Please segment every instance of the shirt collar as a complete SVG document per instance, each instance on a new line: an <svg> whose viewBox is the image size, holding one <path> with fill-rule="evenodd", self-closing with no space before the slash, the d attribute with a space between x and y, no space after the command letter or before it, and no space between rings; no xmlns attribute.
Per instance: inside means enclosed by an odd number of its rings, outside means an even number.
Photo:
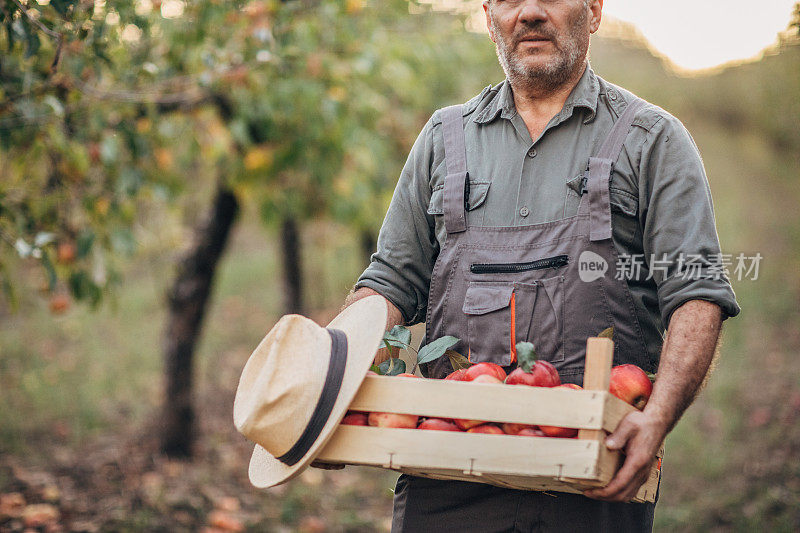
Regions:
<svg viewBox="0 0 800 533"><path fill-rule="evenodd" d="M596 115L599 91L599 82L588 62L585 71L565 102L563 107L558 116L559 122L570 116L576 107L583 107L589 110L588 116L584 120L584 124L592 121ZM491 90L496 94L489 104L474 117L473 121L480 124L492 122L499 114L502 118L510 120L517 114L509 81L506 79Z"/></svg>

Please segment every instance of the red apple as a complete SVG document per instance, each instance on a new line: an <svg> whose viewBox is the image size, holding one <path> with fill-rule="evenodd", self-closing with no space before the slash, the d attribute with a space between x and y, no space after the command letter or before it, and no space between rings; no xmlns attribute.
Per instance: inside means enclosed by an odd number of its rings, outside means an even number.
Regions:
<svg viewBox="0 0 800 533"><path fill-rule="evenodd" d="M418 425L418 429L429 430L454 431L461 431L453 422L444 419L436 418L428 418Z"/></svg>
<svg viewBox="0 0 800 533"><path fill-rule="evenodd" d="M454 419L454 423L463 431L467 431L472 428L486 423L486 421L476 420L458 419Z"/></svg>
<svg viewBox="0 0 800 533"><path fill-rule="evenodd" d="M640 410L644 408L652 392L652 384L646 373L642 369L635 365L631 364L624 364L612 368L610 382L609 390L612 394Z"/></svg>
<svg viewBox="0 0 800 533"><path fill-rule="evenodd" d="M494 375L488 374L481 374L472 380L473 383L490 383L501 384L504 382Z"/></svg>
<svg viewBox="0 0 800 533"><path fill-rule="evenodd" d="M444 378L445 380L466 381L466 369L459 369L449 374Z"/></svg>
<svg viewBox="0 0 800 533"><path fill-rule="evenodd" d="M368 417L368 422L370 426L373 426L389 428L405 428L416 429L419 417L416 415L401 414L391 413L371 412Z"/></svg>
<svg viewBox="0 0 800 533"><path fill-rule="evenodd" d="M368 414L363 412L349 411L342 420L341 424L345 425L368 426Z"/></svg>
<svg viewBox="0 0 800 533"><path fill-rule="evenodd" d="M483 362L471 366L466 369L466 381L472 381L479 376L486 374L493 375L502 381L506 379L506 373L502 367L496 364L487 362Z"/></svg>
<svg viewBox="0 0 800 533"><path fill-rule="evenodd" d="M516 349L518 361L518 368L511 372L506 379L504 383L512 385L523 385L545 387L553 387L558 386L561 382L557 371L551 363L544 361L538 361L538 356L535 351L532 344L527 342L521 342L516 345Z"/></svg>
<svg viewBox="0 0 800 533"><path fill-rule="evenodd" d="M578 434L578 429L571 428L567 428L551 426L540 426L540 430L548 437L567 438L576 438Z"/></svg>
<svg viewBox="0 0 800 533"><path fill-rule="evenodd" d="M504 423L500 425L502 429L505 434L513 435L517 435L524 429L530 429L538 427L534 425L519 424L517 423Z"/></svg>
<svg viewBox="0 0 800 533"><path fill-rule="evenodd" d="M545 433L537 427L533 427L529 428L524 428L515 435L522 436L546 437Z"/></svg>
<svg viewBox="0 0 800 533"><path fill-rule="evenodd" d="M472 433L497 434L504 434L500 428L493 424L483 424L471 428L466 431Z"/></svg>

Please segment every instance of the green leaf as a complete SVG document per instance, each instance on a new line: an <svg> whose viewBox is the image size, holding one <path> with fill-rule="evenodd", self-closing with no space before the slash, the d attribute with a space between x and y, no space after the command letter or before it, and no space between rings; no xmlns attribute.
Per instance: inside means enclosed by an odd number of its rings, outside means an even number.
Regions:
<svg viewBox="0 0 800 533"><path fill-rule="evenodd" d="M45 251L41 256L40 260L47 274L48 282L48 290L51 291L54 289L57 281L57 277L55 269L48 253Z"/></svg>
<svg viewBox="0 0 800 533"><path fill-rule="evenodd" d="M518 342L516 346L518 364L525 372L529 372L539 358L532 343L528 342Z"/></svg>
<svg viewBox="0 0 800 533"><path fill-rule="evenodd" d="M430 362L444 355L446 351L454 345L459 342L460 339L452 336L444 336L426 345L420 349L417 355L417 364L422 364Z"/></svg>
<svg viewBox="0 0 800 533"><path fill-rule="evenodd" d="M447 350L445 354L448 358L454 371L461 369L469 368L472 364L468 359L461 354L453 350Z"/></svg>
<svg viewBox="0 0 800 533"><path fill-rule="evenodd" d="M395 376L402 373L406 372L406 367L405 363L402 359L398 358L391 358L379 364L380 374L388 376Z"/></svg>
<svg viewBox="0 0 800 533"><path fill-rule="evenodd" d="M79 234L76 240L77 256L80 259L85 258L89 253L91 249L95 239L95 235L91 229L83 229Z"/></svg>
<svg viewBox="0 0 800 533"><path fill-rule="evenodd" d="M403 326L396 325L384 335L384 339L389 345L403 349L408 348L410 345L412 336L411 331Z"/></svg>
<svg viewBox="0 0 800 533"><path fill-rule="evenodd" d="M377 365L373 364L370 368L370 370L377 373L378 374L382 374L379 365Z"/></svg>
<svg viewBox="0 0 800 533"><path fill-rule="evenodd" d="M596 336L598 337L612 339L614 330L613 326L605 329Z"/></svg>
<svg viewBox="0 0 800 533"><path fill-rule="evenodd" d="M74 272L70 275L69 282L70 291L77 300L88 300L92 306L96 306L99 302L102 296L102 291L91 279L87 272L83 270L79 270Z"/></svg>

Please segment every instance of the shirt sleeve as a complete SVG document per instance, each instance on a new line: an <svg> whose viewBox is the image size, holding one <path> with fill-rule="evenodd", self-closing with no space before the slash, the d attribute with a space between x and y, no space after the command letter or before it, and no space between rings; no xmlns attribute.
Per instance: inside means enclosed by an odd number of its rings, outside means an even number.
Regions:
<svg viewBox="0 0 800 533"><path fill-rule="evenodd" d="M425 319L431 274L439 249L435 234L433 217L427 214L431 196L430 178L433 159L433 118L426 125L416 140L402 171L379 233L376 252L371 256L370 263L356 283L356 288L368 287L382 295L400 310L407 325L418 323Z"/></svg>
<svg viewBox="0 0 800 533"><path fill-rule="evenodd" d="M723 320L737 315L740 310L726 272L725 256L721 255L710 189L701 157L693 139L679 120L667 114L653 126L644 144L640 165L640 193L645 207L640 212L643 235L643 251L657 286L660 311L663 325L667 328L673 312L685 302L696 299L717 303L723 311Z"/></svg>

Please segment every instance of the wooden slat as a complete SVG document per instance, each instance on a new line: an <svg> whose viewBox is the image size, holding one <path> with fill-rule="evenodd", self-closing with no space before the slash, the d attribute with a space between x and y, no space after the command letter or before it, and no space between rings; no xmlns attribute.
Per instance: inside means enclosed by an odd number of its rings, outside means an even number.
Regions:
<svg viewBox="0 0 800 533"><path fill-rule="evenodd" d="M444 469L467 474L496 474L565 477L592 479L599 446L593 441L502 435L472 434L468 433L354 426L340 426L316 460L332 463L369 465L395 469L409 467L421 470L435 470Z"/></svg>
<svg viewBox="0 0 800 533"><path fill-rule="evenodd" d="M593 429L603 428L603 410L607 402L607 392L544 388L519 385L488 384L400 377L367 376L350 406L350 410L399 413L446 418L457 418Z"/></svg>
<svg viewBox="0 0 800 533"><path fill-rule="evenodd" d="M612 432L614 431L621 420L628 414L636 410L634 407L613 395L608 393L605 398L604 427L607 431Z"/></svg>
<svg viewBox="0 0 800 533"><path fill-rule="evenodd" d="M584 375L584 390L608 391L609 387L611 369L613 362L613 343L610 339L593 337L587 340ZM601 429L580 429L578 439L594 440L602 443L606 433Z"/></svg>

